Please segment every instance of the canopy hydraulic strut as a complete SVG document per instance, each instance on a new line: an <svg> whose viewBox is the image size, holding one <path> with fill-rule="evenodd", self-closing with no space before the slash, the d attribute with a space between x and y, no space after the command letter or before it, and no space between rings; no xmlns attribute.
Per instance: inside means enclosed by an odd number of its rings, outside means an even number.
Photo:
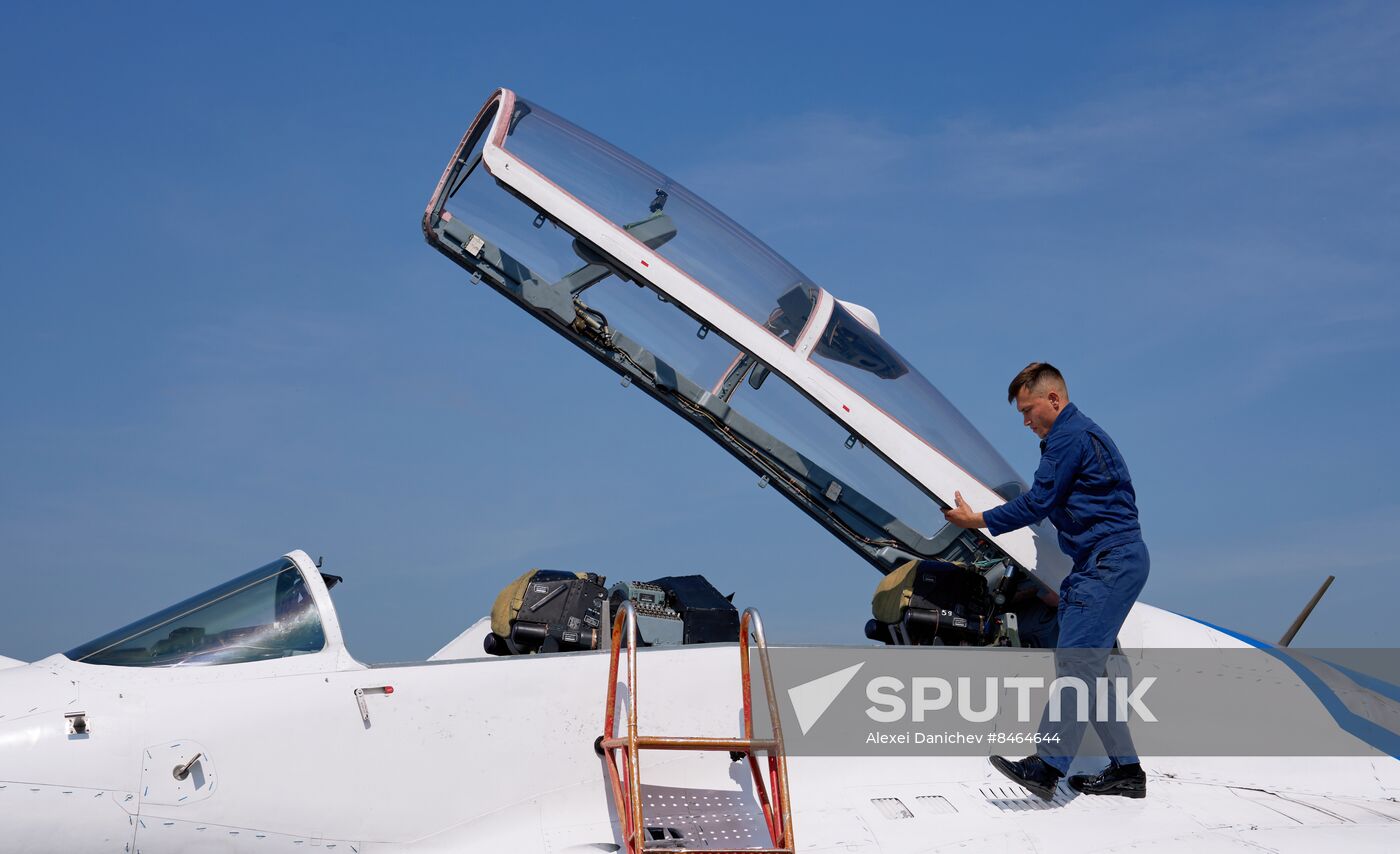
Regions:
<svg viewBox="0 0 1400 854"><path fill-rule="evenodd" d="M704 851L713 854L720 849L664 848L647 848L648 831L643 818L639 756L641 749L708 751L729 751L735 758L746 757L753 776L755 790L772 843L772 848L742 849L745 854L791 854L795 851L783 740L764 633L757 610L747 608L741 617L739 639L743 716L743 738L642 736L638 734L637 641L636 617L632 602L623 602L614 620L611 635L610 663L604 731L597 744L604 757L615 807L621 819L627 854L640 854L648 850L664 850L672 854ZM749 642L750 624L758 648L773 736L767 739L754 738ZM617 676L624 624L626 632L628 702L626 735L616 734ZM756 754L766 753L768 771L766 781Z"/></svg>

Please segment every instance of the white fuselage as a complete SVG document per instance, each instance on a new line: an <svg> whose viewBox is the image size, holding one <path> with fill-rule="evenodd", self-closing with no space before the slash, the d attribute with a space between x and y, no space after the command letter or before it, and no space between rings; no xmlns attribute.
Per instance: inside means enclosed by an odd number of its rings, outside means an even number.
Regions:
<svg viewBox="0 0 1400 854"><path fill-rule="evenodd" d="M0 672L0 850L31 852L189 851L248 852L292 850L545 852L617 850L618 825L594 742L602 732L608 661L607 652L470 659L365 668L342 653L337 640L323 653L273 661L205 667L139 668L82 665L58 656ZM856 852L948 850L1120 851L1139 843L1160 850L1312 850L1335 843L1351 850L1395 850L1400 843L1400 765L1394 759L1147 759L1152 794L1144 801L1084 798L1046 807L992 773L984 758L793 757L789 766L798 850ZM747 847L765 844L746 769L722 754L644 754L642 780L648 820L683 830L689 839ZM640 728L645 734L734 736L739 728L740 679L733 645L641 649L638 655ZM1140 604L1124 630L1124 646L1240 646L1240 641L1186 619ZM70 715L82 712L87 732L70 733ZM183 781L173 773L199 755Z"/></svg>

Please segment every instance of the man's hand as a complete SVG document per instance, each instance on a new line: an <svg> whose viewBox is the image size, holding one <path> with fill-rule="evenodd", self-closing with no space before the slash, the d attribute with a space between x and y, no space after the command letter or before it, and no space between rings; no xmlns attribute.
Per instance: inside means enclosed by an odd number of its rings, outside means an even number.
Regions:
<svg viewBox="0 0 1400 854"><path fill-rule="evenodd" d="M973 511L963 498L960 492L955 492L955 507L943 511L945 520L961 528L967 529L984 528L985 524L981 513Z"/></svg>

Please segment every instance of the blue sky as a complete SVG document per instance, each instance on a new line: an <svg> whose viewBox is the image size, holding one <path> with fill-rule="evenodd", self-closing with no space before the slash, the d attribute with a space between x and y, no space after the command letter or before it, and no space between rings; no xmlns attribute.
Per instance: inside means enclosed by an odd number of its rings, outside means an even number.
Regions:
<svg viewBox="0 0 1400 854"><path fill-rule="evenodd" d="M710 443L463 273L424 244L417 220L456 141L492 89L506 84L665 170L738 219L835 294L875 309L889 338L1028 476L1037 443L1003 399L1007 379L1030 359L1050 359L1068 374L1074 399L1116 437L1134 472L1154 570L1143 599L1273 640L1328 572L1339 577L1297 644L1395 646L1387 609L1400 593L1396 378L1400 360L1400 12L1391 4L1002 4L976 9L835 4L618 4L599 14L565 3L481 11L459 4L335 4L16 6L0 36L0 181L0 460L0 654L30 659L67 648L298 547L326 556L351 651L369 661L423 658L485 612L496 591L529 566L598 570L614 580L699 571L763 611L775 641L859 643L877 574Z"/></svg>

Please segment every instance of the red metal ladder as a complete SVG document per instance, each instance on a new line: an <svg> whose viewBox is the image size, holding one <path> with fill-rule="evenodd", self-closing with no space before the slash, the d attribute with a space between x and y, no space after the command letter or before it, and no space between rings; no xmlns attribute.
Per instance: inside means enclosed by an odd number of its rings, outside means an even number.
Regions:
<svg viewBox="0 0 1400 854"><path fill-rule="evenodd" d="M604 731L596 745L605 759L613 801L621 819L626 854L641 854L645 851L665 851L671 854L792 854L795 850L783 738L761 619L755 609L745 609L740 622L739 645L743 707L743 738L725 738L639 735L637 721L636 613L631 602L623 602L614 620L611 634L610 663ZM758 849L698 849L669 847L675 843L670 841L663 847L647 848L648 834L642 807L639 753L644 749L694 751L725 751L746 756L753 776L755 789L773 847ZM750 626L758 649L773 735L767 739L754 738L749 642ZM625 625L627 642L627 682L630 694L627 710L627 734L616 734L616 709L620 640ZM768 773L766 781L756 754L765 753Z"/></svg>

